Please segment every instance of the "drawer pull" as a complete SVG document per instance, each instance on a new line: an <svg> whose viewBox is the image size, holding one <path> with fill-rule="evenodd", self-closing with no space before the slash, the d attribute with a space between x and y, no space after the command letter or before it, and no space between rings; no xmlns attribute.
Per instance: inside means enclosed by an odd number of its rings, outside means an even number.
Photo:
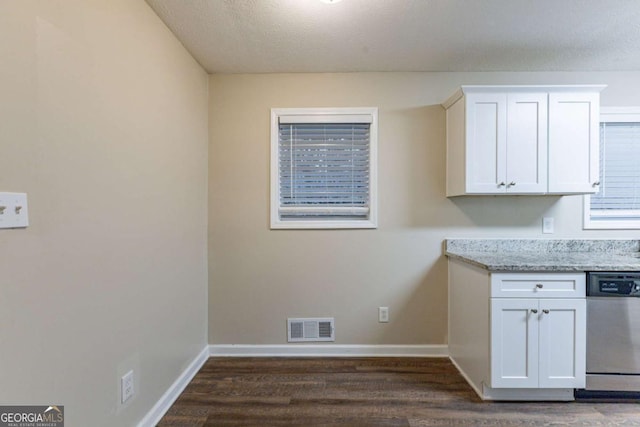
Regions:
<svg viewBox="0 0 640 427"><path fill-rule="evenodd" d="M542 310L544 314L549 314L550 310L546 309L544 309Z"/></svg>
<svg viewBox="0 0 640 427"><path fill-rule="evenodd" d="M538 312L538 310L536 309L531 309L531 311L533 314L537 314Z"/></svg>
<svg viewBox="0 0 640 427"><path fill-rule="evenodd" d="M537 285L536 283L536 288L541 289L543 288L543 284L538 283Z"/></svg>

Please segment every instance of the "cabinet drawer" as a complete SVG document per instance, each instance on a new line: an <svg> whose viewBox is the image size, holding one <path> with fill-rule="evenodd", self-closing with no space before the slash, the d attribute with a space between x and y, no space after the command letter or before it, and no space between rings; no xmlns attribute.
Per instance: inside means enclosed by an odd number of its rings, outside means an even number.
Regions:
<svg viewBox="0 0 640 427"><path fill-rule="evenodd" d="M585 273L495 273L491 275L491 297L496 298L521 298L525 297L546 298L580 298L586 296L586 277Z"/></svg>

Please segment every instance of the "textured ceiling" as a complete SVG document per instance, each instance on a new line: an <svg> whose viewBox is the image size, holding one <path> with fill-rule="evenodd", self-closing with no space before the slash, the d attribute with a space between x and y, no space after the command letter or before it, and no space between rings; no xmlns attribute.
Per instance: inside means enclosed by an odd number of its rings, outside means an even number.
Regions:
<svg viewBox="0 0 640 427"><path fill-rule="evenodd" d="M318 0L146 0L149 4L197 60L211 73L326 72L377 71L640 71L640 0L345 0L335 4L325 4Z"/></svg>

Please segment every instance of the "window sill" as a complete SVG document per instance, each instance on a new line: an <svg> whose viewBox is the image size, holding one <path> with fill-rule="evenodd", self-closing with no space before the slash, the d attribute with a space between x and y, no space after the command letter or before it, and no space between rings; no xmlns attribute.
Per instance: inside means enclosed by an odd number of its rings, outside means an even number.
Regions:
<svg viewBox="0 0 640 427"><path fill-rule="evenodd" d="M636 219L636 215L631 215L627 217L632 219L615 219L615 216L610 219L599 219L595 220L591 218L590 199L590 195L585 195L583 198L583 230L640 230L640 218ZM604 218L603 216L599 216L600 218Z"/></svg>
<svg viewBox="0 0 640 427"><path fill-rule="evenodd" d="M591 219L585 221L583 228L585 230L640 230L640 220L626 221L620 221L612 220L608 221L604 220L589 220Z"/></svg>
<svg viewBox="0 0 640 427"><path fill-rule="evenodd" d="M325 220L319 221L305 221L289 220L285 221L277 220L271 222L271 229L373 229L377 228L377 223L370 220L364 220L350 221L346 220L340 221L329 221Z"/></svg>

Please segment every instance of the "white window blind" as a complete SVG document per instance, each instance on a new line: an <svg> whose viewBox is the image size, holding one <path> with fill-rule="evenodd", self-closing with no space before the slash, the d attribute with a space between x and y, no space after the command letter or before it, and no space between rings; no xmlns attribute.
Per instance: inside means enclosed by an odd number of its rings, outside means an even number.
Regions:
<svg viewBox="0 0 640 427"><path fill-rule="evenodd" d="M281 219L301 217L367 218L369 211L369 199L370 123L280 123L279 129L280 215Z"/></svg>
<svg viewBox="0 0 640 427"><path fill-rule="evenodd" d="M640 219L640 122L601 122L600 127L600 187L599 192L591 197L590 211L592 221L603 220L633 220Z"/></svg>
<svg viewBox="0 0 640 427"><path fill-rule="evenodd" d="M272 191L271 204L272 228L375 228L376 171L377 109L272 109L272 167L271 181Z"/></svg>

